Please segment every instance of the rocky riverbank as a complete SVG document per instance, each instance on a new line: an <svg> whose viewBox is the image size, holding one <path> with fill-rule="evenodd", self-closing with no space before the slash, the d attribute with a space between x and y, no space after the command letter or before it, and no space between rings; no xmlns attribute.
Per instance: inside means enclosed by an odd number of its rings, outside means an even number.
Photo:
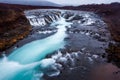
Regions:
<svg viewBox="0 0 120 80"><path fill-rule="evenodd" d="M25 17L23 13L23 12L10 9L5 10L1 9L0 10L0 51L3 51L9 48L17 42L22 39L28 35L31 29L31 26L28 21Z"/></svg>
<svg viewBox="0 0 120 80"><path fill-rule="evenodd" d="M8 4L0 3L0 53L10 48L16 43L25 38L30 32L32 28L29 22L26 18L24 14L24 10L34 9L38 8L42 8L41 7L35 6L30 6L20 5Z"/></svg>

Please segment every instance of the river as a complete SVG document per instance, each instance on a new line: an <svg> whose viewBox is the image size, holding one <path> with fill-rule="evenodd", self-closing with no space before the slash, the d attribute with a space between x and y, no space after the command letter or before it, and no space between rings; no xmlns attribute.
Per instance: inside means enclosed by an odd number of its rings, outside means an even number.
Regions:
<svg viewBox="0 0 120 80"><path fill-rule="evenodd" d="M0 80L31 80L35 77L34 75L36 71L36 70L40 69L39 74L40 76L39 77L43 75L44 73L44 69L45 69L50 66L55 64L55 60L51 59L46 59L44 60L45 57L49 54L64 47L65 43L64 38L67 36L66 31L66 26L68 26L72 24L67 22L66 22L64 18L61 17L58 21L51 23L52 28L53 27L56 27L58 29L56 33L53 35L43 39L39 40L33 41L17 49L11 53L10 54L8 57L4 57L0 62ZM54 71L53 75L55 73Z"/></svg>

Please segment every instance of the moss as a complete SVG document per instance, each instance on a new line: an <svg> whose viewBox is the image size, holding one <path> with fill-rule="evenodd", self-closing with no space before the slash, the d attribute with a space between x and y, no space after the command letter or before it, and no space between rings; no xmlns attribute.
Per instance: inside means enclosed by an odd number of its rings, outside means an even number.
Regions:
<svg viewBox="0 0 120 80"><path fill-rule="evenodd" d="M29 33L31 29L31 27L28 21L23 14L24 13L20 11L20 12L13 10L9 9L11 10L0 10L1 13L0 14L1 17L2 15L2 18L0 18L0 51L6 50L7 49L13 45L20 40L21 40L26 37ZM3 14L4 13L6 14Z"/></svg>

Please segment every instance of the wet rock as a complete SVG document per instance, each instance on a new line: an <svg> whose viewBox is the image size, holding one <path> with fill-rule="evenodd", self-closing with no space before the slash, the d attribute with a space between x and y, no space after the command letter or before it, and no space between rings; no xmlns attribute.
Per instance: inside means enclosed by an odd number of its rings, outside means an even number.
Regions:
<svg viewBox="0 0 120 80"><path fill-rule="evenodd" d="M61 15L62 16L66 19L70 19L68 18L74 15L75 14L70 12L66 12Z"/></svg>

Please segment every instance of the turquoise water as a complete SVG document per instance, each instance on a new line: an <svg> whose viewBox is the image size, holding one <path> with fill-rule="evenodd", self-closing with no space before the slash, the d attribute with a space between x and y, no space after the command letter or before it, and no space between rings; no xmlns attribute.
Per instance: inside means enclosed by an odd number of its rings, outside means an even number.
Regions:
<svg viewBox="0 0 120 80"><path fill-rule="evenodd" d="M60 20L53 23L51 24L52 28L53 26L58 28L58 31L53 35L43 39L34 41L29 43L25 45L20 48L19 48L14 51L7 57L5 57L1 60L0 61L0 80L39 80L37 79L43 76L45 72L43 71L49 67L50 69L50 67L55 65L55 60L51 59L43 59L49 54L50 54L55 51L61 49L59 48L63 48L65 44L64 38L67 36L66 31L66 27L64 26L69 26L71 23L66 22L64 18L60 18Z"/></svg>

